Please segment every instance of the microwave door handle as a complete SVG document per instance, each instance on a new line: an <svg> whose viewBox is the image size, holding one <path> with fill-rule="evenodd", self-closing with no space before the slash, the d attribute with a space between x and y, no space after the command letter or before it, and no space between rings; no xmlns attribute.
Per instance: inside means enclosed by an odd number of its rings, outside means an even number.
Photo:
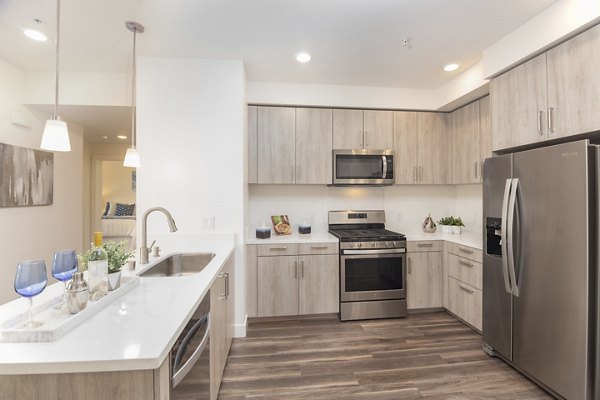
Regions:
<svg viewBox="0 0 600 400"><path fill-rule="evenodd" d="M501 235L501 253L502 269L506 293L512 294L512 290L509 279L508 264L507 234L508 228L508 211L510 190L512 186L512 179L506 179L502 205Z"/></svg>
<svg viewBox="0 0 600 400"><path fill-rule="evenodd" d="M387 175L387 169L388 167L387 162L387 158L384 154L382 157L383 166L383 170L382 179L386 179Z"/></svg>

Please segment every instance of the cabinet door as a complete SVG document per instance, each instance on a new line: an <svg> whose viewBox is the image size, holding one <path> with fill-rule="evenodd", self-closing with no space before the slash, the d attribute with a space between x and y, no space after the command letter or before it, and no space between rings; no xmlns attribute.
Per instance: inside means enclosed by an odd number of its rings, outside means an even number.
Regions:
<svg viewBox="0 0 600 400"><path fill-rule="evenodd" d="M547 52L548 88L548 111L552 120L549 129L549 139L600 130L600 26L596 26Z"/></svg>
<svg viewBox="0 0 600 400"><path fill-rule="evenodd" d="M226 305L225 316L225 332L223 340L224 342L223 357L225 362L223 366L225 365L233 339L235 332L235 262L233 258L230 258L223 270L225 274L225 301Z"/></svg>
<svg viewBox="0 0 600 400"><path fill-rule="evenodd" d="M407 306L409 309L432 308L442 307L442 283L443 279L442 272L442 252L421 252L419 253L409 253L408 258L407 285Z"/></svg>
<svg viewBox="0 0 600 400"><path fill-rule="evenodd" d="M248 106L248 167L248 183L258 183L258 174L257 170L258 166L258 160L257 156L258 148L258 111L256 106Z"/></svg>
<svg viewBox="0 0 600 400"><path fill-rule="evenodd" d="M447 184L451 180L452 174L451 143L448 124L448 114L440 113L423 112L418 114L418 180L420 184Z"/></svg>
<svg viewBox="0 0 600 400"><path fill-rule="evenodd" d="M275 257L258 257L257 269L258 303L258 317L272 316L298 315L298 258L295 256L277 256Z"/></svg>
<svg viewBox="0 0 600 400"><path fill-rule="evenodd" d="M357 110L335 109L333 112L333 149L363 149L363 110Z"/></svg>
<svg viewBox="0 0 600 400"><path fill-rule="evenodd" d="M490 98L491 97L487 96L479 100L480 130L480 153L481 161L479 171L479 176L481 182L482 180L482 162L487 158L493 157L492 156L491 127L490 122Z"/></svg>
<svg viewBox="0 0 600 400"><path fill-rule="evenodd" d="M394 141L395 159L395 184L417 184L417 171L418 161L417 157L418 151L418 137L417 112L407 112L399 111L394 113Z"/></svg>
<svg viewBox="0 0 600 400"><path fill-rule="evenodd" d="M453 149L452 153L453 161L453 178L452 183L457 184L479 183L480 145L480 129L479 102L475 101L457 110L452 113L452 127Z"/></svg>
<svg viewBox="0 0 600 400"><path fill-rule="evenodd" d="M546 138L547 85L546 66L546 53L537 57L492 80L490 88L492 139L492 147L494 151L516 146L538 142Z"/></svg>
<svg viewBox="0 0 600 400"><path fill-rule="evenodd" d="M301 184L328 184L332 183L332 109L305 108L296 108L296 183Z"/></svg>
<svg viewBox="0 0 600 400"><path fill-rule="evenodd" d="M364 148L376 150L391 149L393 148L393 131L394 113L391 111L365 110L364 113Z"/></svg>
<svg viewBox="0 0 600 400"><path fill-rule="evenodd" d="M258 183L265 184L286 184L295 183L295 109L283 107L258 107Z"/></svg>
<svg viewBox="0 0 600 400"><path fill-rule="evenodd" d="M339 311L339 257L336 253L327 255L312 255L299 257L300 268L299 295L299 314L335 313Z"/></svg>
<svg viewBox="0 0 600 400"><path fill-rule="evenodd" d="M226 361L225 349L226 323L226 315L227 311L226 304L224 300L225 290L224 278L220 274L211 287L210 294L210 304L211 308L210 313L211 322L210 331L210 339L209 343L210 349L210 396L211 400L217 399L217 397Z"/></svg>

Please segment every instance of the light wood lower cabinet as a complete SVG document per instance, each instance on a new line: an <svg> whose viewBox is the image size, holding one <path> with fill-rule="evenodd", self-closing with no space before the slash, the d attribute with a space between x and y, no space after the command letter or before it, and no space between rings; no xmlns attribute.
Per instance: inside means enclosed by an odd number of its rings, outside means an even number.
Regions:
<svg viewBox="0 0 600 400"><path fill-rule="evenodd" d="M213 400L217 399L219 389L234 333L234 310L235 302L234 295L235 291L233 286L234 282L234 261L231 257L222 269L217 278L211 287L210 296L211 311L210 312L211 319L210 334L210 398Z"/></svg>
<svg viewBox="0 0 600 400"><path fill-rule="evenodd" d="M325 255L309 255L299 256L300 273L299 288L299 314L335 313L339 311L339 273L338 262L339 256L336 254L329 254Z"/></svg>
<svg viewBox="0 0 600 400"><path fill-rule="evenodd" d="M272 245L248 245L246 250L247 308L248 317L265 317L339 312L339 259L337 243L313 243L311 244L285 244L285 250L288 255L273 255Z"/></svg>
<svg viewBox="0 0 600 400"><path fill-rule="evenodd" d="M419 309L438 308L442 307L442 284L443 280L442 269L442 251L425 251L423 252L409 252L407 255L407 305L408 309Z"/></svg>
<svg viewBox="0 0 600 400"><path fill-rule="evenodd" d="M458 280L452 277L448 277L448 310L460 318L480 331L482 328L482 291Z"/></svg>

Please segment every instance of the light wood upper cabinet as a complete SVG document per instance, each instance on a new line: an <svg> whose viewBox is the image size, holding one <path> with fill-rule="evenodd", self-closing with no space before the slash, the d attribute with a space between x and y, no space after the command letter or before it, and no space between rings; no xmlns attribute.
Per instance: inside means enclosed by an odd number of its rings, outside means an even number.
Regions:
<svg viewBox="0 0 600 400"><path fill-rule="evenodd" d="M325 255L308 255L299 257L300 274L299 289L299 314L335 313L339 311L339 256L336 254L329 254Z"/></svg>
<svg viewBox="0 0 600 400"><path fill-rule="evenodd" d="M442 307L442 284L443 280L442 261L442 252L417 252L408 254L407 289L407 309L434 308Z"/></svg>
<svg viewBox="0 0 600 400"><path fill-rule="evenodd" d="M418 150L418 135L417 112L408 112L398 111L394 113L394 136L393 140L395 155L395 184L417 184Z"/></svg>
<svg viewBox="0 0 600 400"><path fill-rule="evenodd" d="M492 147L494 151L541 141L547 139L546 128L547 92L546 61L545 53L493 79L490 84L492 133Z"/></svg>
<svg viewBox="0 0 600 400"><path fill-rule="evenodd" d="M285 184L295 183L295 117L296 111L294 108L282 107L258 107L258 183L263 184Z"/></svg>
<svg viewBox="0 0 600 400"><path fill-rule="evenodd" d="M548 133L549 139L600 130L600 26L596 26L584 32L572 39L552 49L547 52L548 94L548 104L549 120Z"/></svg>
<svg viewBox="0 0 600 400"><path fill-rule="evenodd" d="M490 116L490 98L491 97L487 96L479 100L479 114L480 136L479 140L480 144L480 156L482 161L487 158L493 157L492 156L491 125ZM479 175L481 180L481 173L482 169L480 168L480 173Z"/></svg>
<svg viewBox="0 0 600 400"><path fill-rule="evenodd" d="M258 160L257 156L258 148L258 110L256 106L248 106L247 112L248 114L248 183L258 183Z"/></svg>
<svg viewBox="0 0 600 400"><path fill-rule="evenodd" d="M296 170L295 175L295 183L302 184L332 184L332 109L306 108L296 108L296 122L295 165Z"/></svg>
<svg viewBox="0 0 600 400"><path fill-rule="evenodd" d="M476 101L461 108L452 113L453 149L453 183L460 184L478 183L480 181L479 177L480 157L480 117L479 102Z"/></svg>
<svg viewBox="0 0 600 400"><path fill-rule="evenodd" d="M257 296L258 316L274 316L297 315L299 310L298 305L298 259L294 256L275 256L273 257L258 257L257 268Z"/></svg>
<svg viewBox="0 0 600 400"><path fill-rule="evenodd" d="M364 113L364 148L368 149L376 150L393 149L393 137L394 113L391 111L365 110Z"/></svg>
<svg viewBox="0 0 600 400"><path fill-rule="evenodd" d="M337 109L333 109L333 149L363 149L363 110Z"/></svg>
<svg viewBox="0 0 600 400"><path fill-rule="evenodd" d="M445 184L450 183L452 167L452 144L450 137L448 126L448 115L443 113L421 112L418 115L418 158L419 162L418 171L418 180L420 184Z"/></svg>

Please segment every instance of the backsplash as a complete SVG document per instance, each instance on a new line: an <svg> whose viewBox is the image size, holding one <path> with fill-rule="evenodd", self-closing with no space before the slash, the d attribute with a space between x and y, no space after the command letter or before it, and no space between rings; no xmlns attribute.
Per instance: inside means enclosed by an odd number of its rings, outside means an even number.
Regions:
<svg viewBox="0 0 600 400"><path fill-rule="evenodd" d="M435 221L446 215L462 216L468 231L481 232L481 185L463 185L459 186L443 185L408 185L384 187L329 187L321 185L250 185L249 196L249 221L251 230L265 222L270 227L270 215L288 214L295 232L298 226L305 218L311 223L315 232L327 230L327 212L331 210L362 209L384 209L389 224L405 230L418 230L425 217L430 213Z"/></svg>

